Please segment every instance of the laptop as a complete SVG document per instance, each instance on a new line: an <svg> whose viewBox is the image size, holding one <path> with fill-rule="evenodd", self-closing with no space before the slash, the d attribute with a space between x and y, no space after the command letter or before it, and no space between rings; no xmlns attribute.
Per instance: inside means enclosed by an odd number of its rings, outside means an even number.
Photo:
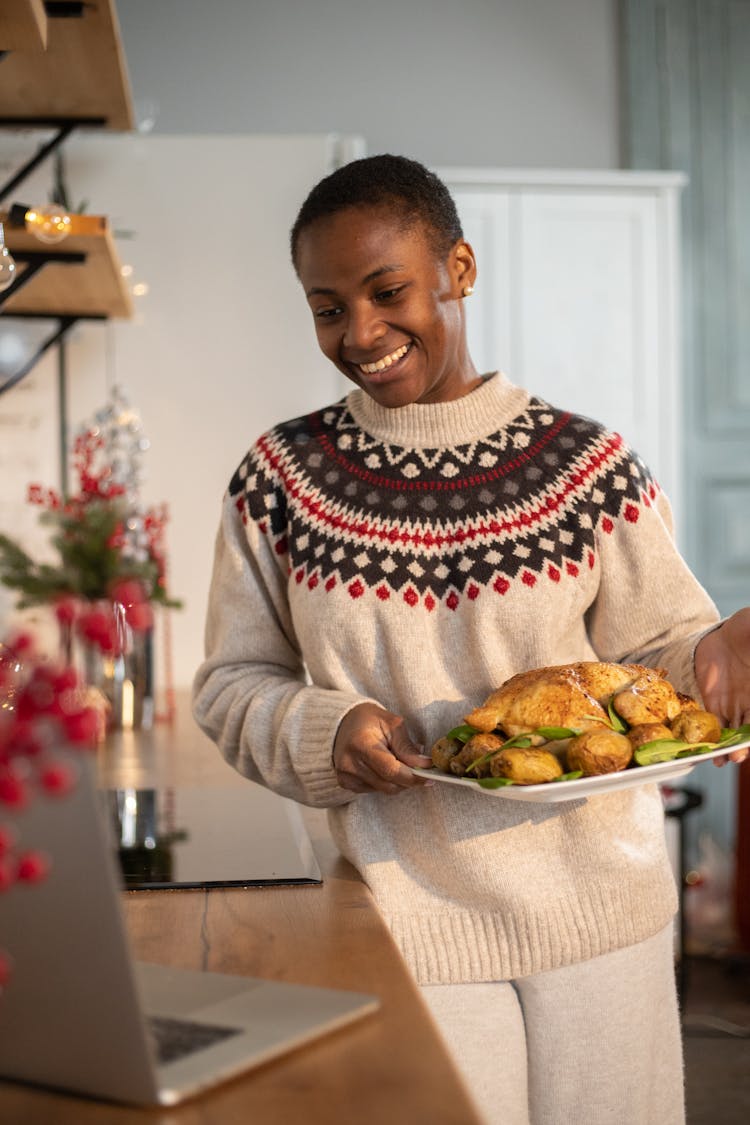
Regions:
<svg viewBox="0 0 750 1125"><path fill-rule="evenodd" d="M79 753L66 757L79 776L74 790L61 799L38 796L25 811L11 813L20 846L44 850L52 859L48 877L37 885L18 885L0 896L0 945L12 958L12 973L0 996L0 1076L114 1101L144 1105L171 1105L376 1010L377 998L359 993L205 972L178 970L132 960L120 904L121 883L113 844L97 793L92 764Z"/></svg>

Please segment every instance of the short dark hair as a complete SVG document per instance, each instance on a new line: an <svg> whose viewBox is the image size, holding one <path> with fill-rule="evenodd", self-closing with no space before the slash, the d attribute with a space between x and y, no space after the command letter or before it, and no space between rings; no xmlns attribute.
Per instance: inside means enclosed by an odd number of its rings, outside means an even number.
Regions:
<svg viewBox="0 0 750 1125"><path fill-rule="evenodd" d="M407 223L421 220L433 235L434 249L443 256L455 242L463 238L463 231L453 198L440 178L417 161L399 155L379 154L353 161L337 169L313 187L301 207L291 231L290 239L292 260L295 266L300 233L317 219L335 214L349 207L382 206L391 208Z"/></svg>

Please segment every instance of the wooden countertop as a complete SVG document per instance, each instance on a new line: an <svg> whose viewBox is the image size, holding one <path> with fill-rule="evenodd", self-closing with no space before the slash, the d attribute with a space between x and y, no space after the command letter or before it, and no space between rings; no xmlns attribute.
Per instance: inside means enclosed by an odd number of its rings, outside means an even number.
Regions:
<svg viewBox="0 0 750 1125"><path fill-rule="evenodd" d="M405 965L362 880L331 844L323 810L305 810L304 817L323 875L323 886L129 892L124 894L126 918L136 955L143 960L186 968L241 974L376 993L382 1002L379 1012L178 1107L162 1110L136 1110L0 1083L0 1120L11 1125L198 1125L256 1125L344 1125L355 1120L358 1125L478 1125L479 1119ZM102 785L143 787L176 784L217 787L249 784L234 772L192 722L183 701L174 728L158 725L153 732L119 734L99 755Z"/></svg>

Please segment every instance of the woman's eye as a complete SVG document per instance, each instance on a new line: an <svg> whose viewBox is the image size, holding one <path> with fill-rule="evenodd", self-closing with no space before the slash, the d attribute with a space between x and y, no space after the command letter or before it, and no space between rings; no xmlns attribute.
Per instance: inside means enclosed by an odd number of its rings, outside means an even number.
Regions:
<svg viewBox="0 0 750 1125"><path fill-rule="evenodd" d="M328 319L339 315L342 311L340 307L325 307L313 310L313 314L316 319Z"/></svg>
<svg viewBox="0 0 750 1125"><path fill-rule="evenodd" d="M397 287L379 291L376 295L376 300L381 301L387 301L392 299L397 296L402 291L402 287Z"/></svg>

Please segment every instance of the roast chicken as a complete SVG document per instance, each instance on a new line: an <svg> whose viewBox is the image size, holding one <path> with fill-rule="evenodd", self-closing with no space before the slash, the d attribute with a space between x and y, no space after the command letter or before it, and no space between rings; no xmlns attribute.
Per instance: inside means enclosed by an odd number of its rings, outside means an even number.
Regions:
<svg viewBox="0 0 750 1125"><path fill-rule="evenodd" d="M669 760L688 744L715 745L725 734L716 715L701 709L695 700L676 691L666 678L666 671L635 664L580 662L531 670L514 676L490 694L483 704L464 717L466 726L455 728L436 742L431 751L433 765L442 771L473 779L500 778L507 784L533 785L573 776L592 776L622 771L635 762L640 765Z"/></svg>
<svg viewBox="0 0 750 1125"><path fill-rule="evenodd" d="M631 726L646 723L664 723L674 718L683 708L680 696L666 679L664 671L639 665L596 662L579 662L566 665L547 667L517 674L492 693L482 705L465 716L466 722L480 731L489 732L499 729L511 736L546 727L567 727L583 731L611 725L607 710L610 700L620 716Z"/></svg>

